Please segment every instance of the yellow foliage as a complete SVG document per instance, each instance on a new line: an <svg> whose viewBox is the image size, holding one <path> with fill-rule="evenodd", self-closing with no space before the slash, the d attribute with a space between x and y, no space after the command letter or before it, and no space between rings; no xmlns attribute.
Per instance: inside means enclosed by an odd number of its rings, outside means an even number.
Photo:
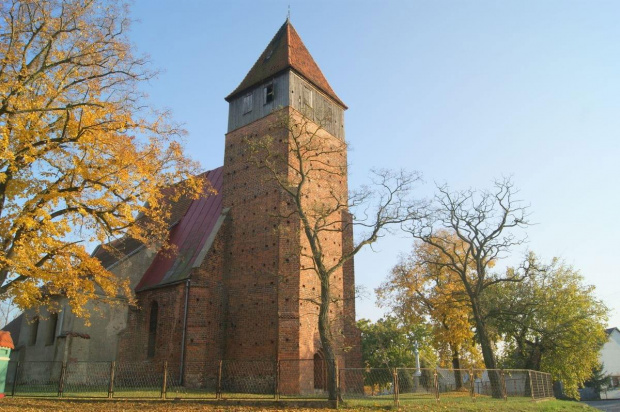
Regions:
<svg viewBox="0 0 620 412"><path fill-rule="evenodd" d="M0 222L0 297L11 298L22 308L49 303L49 295L64 294L69 298L75 312L83 315L85 301L95 298L130 297L129 284L114 277L85 250L91 244L105 242L124 236L130 236L146 244L161 244L166 240L170 202L180 196L196 197L202 190L202 183L193 178L197 166L184 157L178 140L184 132L172 124L166 114L146 110L137 84L152 77L145 58L134 56L126 36L129 21L123 6L118 1L76 0L5 1L0 7Z"/></svg>
<svg viewBox="0 0 620 412"><path fill-rule="evenodd" d="M404 258L394 267L388 280L377 290L379 303L390 307L407 322L423 323L428 322L432 327L435 348L439 353L441 367L452 367L451 361L456 350L461 361L461 367L478 366L482 365L480 353L474 344L474 327L470 316L471 312L463 282L459 279L459 275L449 269L448 258L434 247L426 243L420 242L415 245L411 254ZM436 241L444 239L446 244L456 245L452 250L454 259L462 258L464 251L460 241L453 235L445 231L439 231Z"/></svg>

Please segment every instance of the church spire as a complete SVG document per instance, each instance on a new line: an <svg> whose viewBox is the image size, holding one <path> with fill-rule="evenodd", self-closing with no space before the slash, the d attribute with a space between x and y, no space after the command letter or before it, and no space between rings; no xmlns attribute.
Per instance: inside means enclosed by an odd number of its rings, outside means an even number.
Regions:
<svg viewBox="0 0 620 412"><path fill-rule="evenodd" d="M226 99L229 103L236 96L270 78L286 70L291 69L298 73L345 109L348 107L338 98L292 25L289 17L281 27L240 84Z"/></svg>

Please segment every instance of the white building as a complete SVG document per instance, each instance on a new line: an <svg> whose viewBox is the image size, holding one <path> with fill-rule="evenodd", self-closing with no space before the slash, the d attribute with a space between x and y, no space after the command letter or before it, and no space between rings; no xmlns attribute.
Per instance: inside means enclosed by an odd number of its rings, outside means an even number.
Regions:
<svg viewBox="0 0 620 412"><path fill-rule="evenodd" d="M604 345L600 352L600 359L603 364L605 374L611 376L612 380L611 384L614 389L620 389L620 331L617 327L606 329L608 340Z"/></svg>

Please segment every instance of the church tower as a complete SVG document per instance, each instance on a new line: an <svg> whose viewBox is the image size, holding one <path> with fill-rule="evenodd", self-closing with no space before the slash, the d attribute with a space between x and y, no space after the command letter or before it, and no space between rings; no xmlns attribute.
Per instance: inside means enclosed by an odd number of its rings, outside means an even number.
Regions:
<svg viewBox="0 0 620 412"><path fill-rule="evenodd" d="M228 210L229 227L228 248L225 258L224 281L227 291L227 320L222 354L225 359L281 360L281 365L301 359L320 361L323 356L318 330L318 308L312 301L318 298L320 283L307 255L307 239L299 218L293 211L288 195L250 151L251 142L269 135L275 151L283 155L275 167L290 178L291 146L291 130L277 125L285 118L301 119L314 129L319 126L322 141L327 150L321 155L326 164L339 165L344 172L338 176L324 176L331 181L327 186L319 178L311 182L308 202L326 195L326 186L346 199L347 193L346 155L344 113L347 107L334 92L288 19L281 27L240 84L226 99L229 104L228 132L226 136L222 191L222 207ZM361 366L359 334L354 326L355 315L353 263L351 259L335 272L330 280L335 301L331 308L330 316L338 360L341 366ZM345 210L337 219L333 230L322 235L325 260L336 261L353 246L352 229L344 223L350 218ZM303 365L290 366L290 374L302 374ZM313 379L315 387L322 385L315 371ZM340 151L329 151L335 147L343 147ZM347 352L346 347L355 348Z"/></svg>

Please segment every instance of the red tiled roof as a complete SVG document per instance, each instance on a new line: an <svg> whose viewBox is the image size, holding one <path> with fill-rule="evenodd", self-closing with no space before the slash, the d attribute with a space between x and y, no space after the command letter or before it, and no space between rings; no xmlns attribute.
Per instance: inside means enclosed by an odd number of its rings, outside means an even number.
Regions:
<svg viewBox="0 0 620 412"><path fill-rule="evenodd" d="M287 19L240 84L225 100L229 101L237 95L286 69L291 68L297 72L346 109L347 107L337 96L327 81L289 20Z"/></svg>
<svg viewBox="0 0 620 412"><path fill-rule="evenodd" d="M11 348L9 349L14 349L14 346L13 341L11 337L11 333L7 331L0 331L0 347Z"/></svg>
<svg viewBox="0 0 620 412"><path fill-rule="evenodd" d="M215 195L204 196L198 199L191 201L184 215L170 231L169 242L177 247L174 253L166 252L159 252L136 287L137 291L186 279L190 274L192 268L211 233L216 229L216 224L222 212L222 199L221 192L223 176L223 167L209 171L206 175L212 187L219 193Z"/></svg>

